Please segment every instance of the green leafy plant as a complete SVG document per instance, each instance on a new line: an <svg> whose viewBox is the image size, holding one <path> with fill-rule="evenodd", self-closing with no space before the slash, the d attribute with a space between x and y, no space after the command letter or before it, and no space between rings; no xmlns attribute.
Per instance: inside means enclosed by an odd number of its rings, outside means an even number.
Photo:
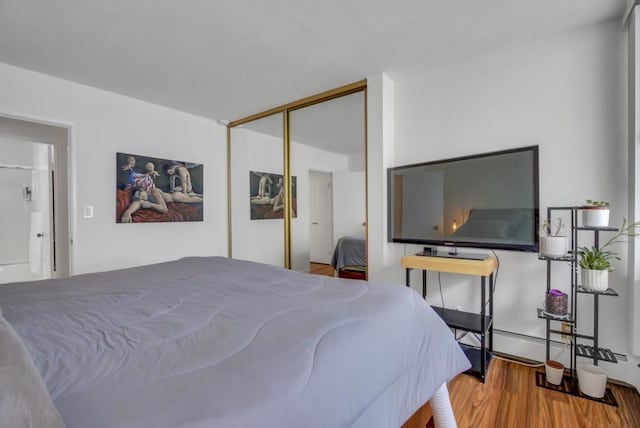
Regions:
<svg viewBox="0 0 640 428"><path fill-rule="evenodd" d="M545 219L542 224L542 236L553 237L557 237L564 228L564 224L563 223L562 218L557 218L557 222L555 227L552 232L552 223L550 219Z"/></svg>
<svg viewBox="0 0 640 428"><path fill-rule="evenodd" d="M595 270L603 270L614 271L611 260L621 260L617 252L607 249L612 245L619 243L624 243L628 242L626 238L638 236L639 234L636 229L640 227L640 221L629 225L624 218L622 225L619 231L603 245L599 249L595 247L581 247L578 249L579 261L578 263L581 268Z"/></svg>
<svg viewBox="0 0 640 428"><path fill-rule="evenodd" d="M596 207L605 208L609 207L609 202L605 201L600 201L588 199L586 201L587 206Z"/></svg>

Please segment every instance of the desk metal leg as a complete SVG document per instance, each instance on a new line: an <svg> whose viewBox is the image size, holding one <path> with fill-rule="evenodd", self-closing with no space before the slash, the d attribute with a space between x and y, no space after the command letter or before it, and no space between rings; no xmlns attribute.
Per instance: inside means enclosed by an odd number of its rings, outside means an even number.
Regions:
<svg viewBox="0 0 640 428"><path fill-rule="evenodd" d="M493 352L493 330L494 326L493 324L494 316L493 303L494 281L494 274L492 273L489 277L489 315L491 322L489 329L489 347L488 345L489 352Z"/></svg>
<svg viewBox="0 0 640 428"><path fill-rule="evenodd" d="M423 299L426 299L427 289L427 272L426 270L422 270L422 277L423 295Z"/></svg>
<svg viewBox="0 0 640 428"><path fill-rule="evenodd" d="M481 280L481 335L480 333L481 341L480 358L481 362L480 367L480 374L482 383L485 383L486 363L486 321L485 317L486 313L486 292L485 288L486 284L486 277L482 275Z"/></svg>
<svg viewBox="0 0 640 428"><path fill-rule="evenodd" d="M410 276L411 268L406 268L405 270L406 272L405 283L407 287L410 287Z"/></svg>

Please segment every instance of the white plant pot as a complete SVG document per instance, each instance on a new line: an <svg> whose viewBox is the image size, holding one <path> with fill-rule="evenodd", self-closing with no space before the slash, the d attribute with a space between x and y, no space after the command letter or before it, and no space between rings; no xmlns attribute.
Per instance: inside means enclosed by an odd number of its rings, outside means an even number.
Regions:
<svg viewBox="0 0 640 428"><path fill-rule="evenodd" d="M609 227L609 208L589 208L583 207L582 212L582 222L583 226L588 227Z"/></svg>
<svg viewBox="0 0 640 428"><path fill-rule="evenodd" d="M559 257L566 256L568 251L568 240L566 236L540 236L540 252L543 256L554 257Z"/></svg>
<svg viewBox="0 0 640 428"><path fill-rule="evenodd" d="M582 287L590 291L606 291L608 288L608 278L609 270L597 270L587 269L581 268Z"/></svg>
<svg viewBox="0 0 640 428"><path fill-rule="evenodd" d="M605 371L600 367L588 364L579 364L577 368L578 380L580 391L584 394L594 398L600 398L604 397L606 391L607 375Z"/></svg>
<svg viewBox="0 0 640 428"><path fill-rule="evenodd" d="M552 360L547 360L545 363L545 369L546 379L548 383L555 385L559 385L562 383L564 372L564 365L558 361Z"/></svg>

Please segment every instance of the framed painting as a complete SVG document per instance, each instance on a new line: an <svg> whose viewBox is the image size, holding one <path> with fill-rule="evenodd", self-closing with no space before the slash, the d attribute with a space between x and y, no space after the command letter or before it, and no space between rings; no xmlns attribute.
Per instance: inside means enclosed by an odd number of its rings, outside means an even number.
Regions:
<svg viewBox="0 0 640 428"><path fill-rule="evenodd" d="M117 186L116 193L116 223L182 222L203 221L203 164L157 158L149 156L124 153L116 153Z"/></svg>
<svg viewBox="0 0 640 428"><path fill-rule="evenodd" d="M284 197L283 175L278 174L254 171L250 171L250 220L275 219L280 219L284 217L285 195ZM297 217L297 180L295 176L292 176L292 216Z"/></svg>

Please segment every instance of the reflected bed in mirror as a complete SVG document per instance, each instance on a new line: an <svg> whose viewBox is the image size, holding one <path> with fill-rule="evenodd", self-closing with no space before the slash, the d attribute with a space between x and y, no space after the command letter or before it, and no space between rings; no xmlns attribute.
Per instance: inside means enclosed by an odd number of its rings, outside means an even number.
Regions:
<svg viewBox="0 0 640 428"><path fill-rule="evenodd" d="M332 258L331 264L340 278L357 279L366 280L366 242L364 237L354 236L344 236L338 240Z"/></svg>

